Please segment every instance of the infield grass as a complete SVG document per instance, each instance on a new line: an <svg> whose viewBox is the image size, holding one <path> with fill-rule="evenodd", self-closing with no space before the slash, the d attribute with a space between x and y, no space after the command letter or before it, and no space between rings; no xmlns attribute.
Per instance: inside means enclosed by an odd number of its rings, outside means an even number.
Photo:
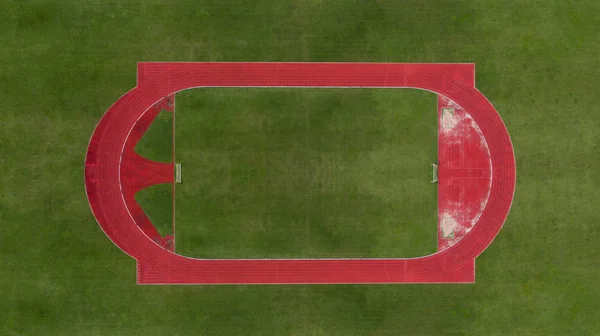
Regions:
<svg viewBox="0 0 600 336"><path fill-rule="evenodd" d="M333 89L194 89L177 94L177 161L183 164L183 183L177 186L176 197L177 253L203 258L348 257L415 257L436 252L437 188L430 182L431 164L436 158L436 96L429 92L413 90Z"/></svg>

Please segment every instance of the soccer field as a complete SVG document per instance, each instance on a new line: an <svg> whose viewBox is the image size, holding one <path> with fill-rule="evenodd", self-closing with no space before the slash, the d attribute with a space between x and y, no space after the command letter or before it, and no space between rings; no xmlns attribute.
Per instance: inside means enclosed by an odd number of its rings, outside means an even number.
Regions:
<svg viewBox="0 0 600 336"><path fill-rule="evenodd" d="M299 89L195 89L177 94L176 153L185 183L176 186L176 223L177 253L194 257L217 258L416 257L436 252L436 186L429 182L431 171L430 163L436 161L436 96L429 92L413 90Z"/></svg>
<svg viewBox="0 0 600 336"><path fill-rule="evenodd" d="M263 1L235 2L217 1L133 2L51 1L6 1L1 5L4 27L0 33L0 96L5 105L0 117L0 315L0 335L591 335L600 334L596 317L600 308L597 204L600 197L598 167L600 113L596 111L599 86L600 22L596 1L501 2L497 1ZM478 259L476 284L447 285L331 285L137 286L134 260L111 243L92 216L84 190L84 159L92 131L111 104L136 85L136 63L142 61L373 62L476 63L476 87L495 105L510 133L517 161L517 187L510 214L498 237ZM178 93L175 125L177 162L183 163L183 182L175 188L175 214L171 213L172 186L158 184L139 193L136 197L161 232L170 232L174 214L177 253L205 258L352 257L413 257L435 252L436 185L428 183L436 156L435 94L414 90L242 89L196 89ZM171 157L173 118L162 111L136 150L150 159L167 162ZM268 167L271 174L262 177L260 167Z"/></svg>

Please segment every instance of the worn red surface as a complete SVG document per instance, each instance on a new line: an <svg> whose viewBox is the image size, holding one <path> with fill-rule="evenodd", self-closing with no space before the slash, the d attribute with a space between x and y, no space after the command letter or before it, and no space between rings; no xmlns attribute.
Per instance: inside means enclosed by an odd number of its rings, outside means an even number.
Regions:
<svg viewBox="0 0 600 336"><path fill-rule="evenodd" d="M444 96L438 96L438 250L443 250L454 244L464 237L474 226L487 203L491 182L491 159L486 141L479 128L463 108ZM451 109L452 113L445 113L441 111Z"/></svg>
<svg viewBox="0 0 600 336"><path fill-rule="evenodd" d="M474 261L493 240L503 225L511 205L515 186L515 158L508 133L498 114L486 98L474 88L474 64L344 63L138 63L138 86L118 100L107 112L98 125L91 138L86 159L86 192L94 215L108 237L124 251L137 260L138 274L137 279L139 284L239 284L320 283L441 283L474 282ZM143 125L144 114L158 101L176 92L192 87L287 87L418 88L434 92L453 101L467 111L479 128L487 144L492 165L488 202L472 229L453 245L427 256L409 259L267 259L209 260L194 259L175 254L162 244L151 239L153 231L130 214L130 199L136 190L155 183L173 183L173 163L154 163L130 153L129 148ZM474 174L482 174L470 162L457 168L452 152L448 152L448 170L441 169L439 178L450 181L458 175L462 180ZM466 190L462 187L450 193L461 195Z"/></svg>

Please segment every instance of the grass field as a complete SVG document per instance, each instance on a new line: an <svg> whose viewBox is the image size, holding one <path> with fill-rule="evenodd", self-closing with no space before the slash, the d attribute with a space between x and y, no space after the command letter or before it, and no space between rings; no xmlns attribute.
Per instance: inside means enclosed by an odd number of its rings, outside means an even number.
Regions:
<svg viewBox="0 0 600 336"><path fill-rule="evenodd" d="M597 202L600 197L599 113L596 95L600 86L600 21L597 1L343 1L188 1L182 2L6 1L0 5L3 28L0 32L0 97L4 103L0 124L0 335L543 335L600 335L597 318L600 307ZM496 240L477 261L477 283L473 285L247 286L135 286L135 262L111 243L96 224L84 195L83 162L87 143L96 124L109 105L135 85L135 64L139 61L283 61L476 62L476 86L491 100L509 128L517 159L517 188L511 214ZM235 90L225 96L223 90L188 90L177 97L177 156L184 165L184 182L177 191L178 249L195 256L242 255L345 255L358 254L403 256L428 252L429 246L378 240L392 226L364 227L374 215L357 210L356 231L346 231L332 220L330 233L350 236L330 241L328 234L294 228L293 221L280 221L282 228L239 236L240 221L232 217L220 220L217 205L203 210L213 212L206 225L227 219L233 226L206 233L194 226L194 207L207 207L203 200L213 186L190 167L202 167L202 158L194 157L194 148L207 147L217 163L227 154L233 184L241 194L219 194L223 199L249 201L248 192L261 177L243 180L249 170L232 171L237 164L260 158L274 162L306 163L303 154L332 164L291 171L282 166L274 179L289 176L306 192L311 186L302 184L307 169L322 177L336 173L343 191L362 181L386 195L373 200L366 191L356 193L368 210L377 210L383 201L409 198L410 187L394 189L382 181L402 183L429 178L428 164L435 158L435 139L431 134L434 117L427 93L409 90L396 94L376 91L357 92ZM356 171L340 171L340 164L349 159L354 143L345 141L354 127L360 133L368 153L391 145L408 154L400 177L385 172L387 161L363 162L369 179L359 179ZM288 144L274 128L252 134L253 123L239 124L240 129L226 127L226 118L264 117L283 127L295 127ZM406 219L429 218L435 190L426 184L415 192L415 215L398 208L389 214ZM415 121L393 137L367 133L390 125L360 119L363 111ZM166 134L158 127L140 150L160 158L170 149L160 147ZM281 207L261 199L264 210L297 209L295 203L313 196L295 197L285 188ZM336 151L314 150L306 135L330 135ZM141 204L163 204L170 191L155 189L139 195ZM322 118L333 118L340 132L305 127L306 113L313 126ZM428 229L405 221L405 236L428 240ZM296 149L244 155L257 143ZM309 208L310 212L285 212L294 219L323 217L321 209ZM222 141L211 143L204 120L215 124ZM234 152L226 147L243 138L231 132L252 133ZM330 204L333 215L342 212L348 203ZM241 208L236 216L250 216L258 209ZM401 141L412 132L419 132L414 143ZM227 236L236 244L218 244L215 239ZM170 214L156 208L153 217L169 218ZM210 179L219 180L217 168L212 164ZM298 229L295 236L286 241L287 230ZM371 128L356 127L359 120ZM179 125L187 117L190 124Z"/></svg>
<svg viewBox="0 0 600 336"><path fill-rule="evenodd" d="M176 200L177 252L186 255L208 258L311 257L409 257L426 255L436 251L437 239L436 186L429 182L431 171L430 163L436 161L436 96L429 92L412 90L290 89L196 89L177 94L177 161L184 165L183 184L177 186Z"/></svg>

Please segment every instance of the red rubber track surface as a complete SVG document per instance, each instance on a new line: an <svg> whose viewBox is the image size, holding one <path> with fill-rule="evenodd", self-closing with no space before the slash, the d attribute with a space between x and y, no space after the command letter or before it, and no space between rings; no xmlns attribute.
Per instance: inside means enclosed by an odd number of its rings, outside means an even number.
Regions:
<svg viewBox="0 0 600 336"><path fill-rule="evenodd" d="M488 147L483 136L476 125L464 110L443 96L438 96L438 218L438 250L442 250L454 244L465 236L472 228L487 203L492 178L491 173L491 162ZM450 107L454 109L453 117L443 116L442 109Z"/></svg>
<svg viewBox="0 0 600 336"><path fill-rule="evenodd" d="M137 192L151 185L162 183L173 183L174 177L173 171L174 167L174 161L169 163L158 162L146 159L135 152L135 148L138 143L162 110L173 112L173 94L154 104L147 112L143 114L132 129L125 144L121 158L121 180L123 197L131 215L138 226L148 237L158 244L168 249L173 250L173 234L162 237L144 211L134 198Z"/></svg>
<svg viewBox="0 0 600 336"><path fill-rule="evenodd" d="M138 63L138 86L120 98L106 113L92 135L87 153L85 172L86 190L91 208L99 224L107 235L118 247L138 261L138 284L231 284L334 283L424 283L471 282L475 279L465 278L465 269L472 269L475 260L491 243L501 228L509 212L514 193L516 173L514 152L507 130L500 117L491 104L465 77L473 76L474 64L342 63ZM124 197L131 183L127 181L132 175L124 175L122 159L128 139L137 122L152 106L163 98L179 91L196 87L339 87L362 88L414 88L432 91L453 101L469 113L480 129L488 145L492 163L492 181L488 202L477 223L465 237L450 247L431 255L409 259L209 259L194 259L175 254L152 240L140 228L131 215ZM149 185L158 181L146 181L143 185Z"/></svg>

